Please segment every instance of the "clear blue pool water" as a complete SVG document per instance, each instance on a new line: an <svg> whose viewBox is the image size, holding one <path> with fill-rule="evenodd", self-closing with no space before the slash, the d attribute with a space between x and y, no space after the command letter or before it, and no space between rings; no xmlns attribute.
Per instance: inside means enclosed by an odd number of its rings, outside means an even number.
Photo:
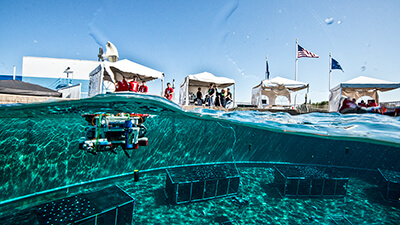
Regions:
<svg viewBox="0 0 400 225"><path fill-rule="evenodd" d="M0 106L0 160L1 164L0 185L0 201L3 205L21 197L57 188L130 173L137 169L143 171L194 164L233 163L237 164L243 177L241 195L249 194L253 199L250 212L233 213L234 206L221 206L230 201L222 199L181 206L176 213L192 208L194 213L179 218L178 222L184 224L188 222L202 224L212 221L216 221L214 217L221 213L241 224L289 224L330 224L329 215L341 215L347 210L352 220L367 224L391 224L400 219L398 207L386 204L383 200L372 200L367 196L371 188L377 189L377 184L372 181L365 181L356 174L367 176L370 171L381 169L400 172L400 117L395 118L376 114L346 115L335 113L314 113L292 116L286 113L275 113L251 111L241 111L225 112L203 109L192 111L184 111L177 105L157 96L143 95L110 94L88 99L69 101L58 101L24 105ZM271 168L274 164L318 165L350 169L354 169L353 185L347 200L299 200L271 197L265 184L273 184ZM127 158L121 149L118 154L102 153L95 156L78 149L78 139L84 135L84 129L88 124L81 115L87 113L118 113L121 112L147 113L151 115L144 124L148 129L149 145L129 152L132 158ZM139 207L136 220L142 223L154 224L147 208L164 215L174 214L168 207L150 200L155 196L149 194ZM146 175L146 184L139 191L127 180L123 182L127 189L135 193L162 189L164 175ZM379 215L384 219L373 222L366 214ZM310 219L308 214L315 202L317 210ZM362 206L363 220L356 212ZM380 198L377 192L371 191L374 198ZM171 223L171 217L164 216L167 220ZM268 207L280 208L271 211ZM253 219L257 214L260 220ZM197 206L207 207L201 210ZM260 217L262 211L265 217ZM368 191L363 192L366 186ZM226 207L228 212L223 212Z"/></svg>

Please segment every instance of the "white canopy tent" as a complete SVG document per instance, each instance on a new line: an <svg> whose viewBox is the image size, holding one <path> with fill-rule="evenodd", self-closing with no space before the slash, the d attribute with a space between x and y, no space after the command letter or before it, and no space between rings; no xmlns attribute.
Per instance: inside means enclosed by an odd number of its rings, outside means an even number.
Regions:
<svg viewBox="0 0 400 225"><path fill-rule="evenodd" d="M105 93L108 91L113 91L114 83L123 79L133 79L133 77L137 76L139 80L146 81L150 81L156 79L161 79L162 82L161 87L161 94L162 94L164 75L163 73L155 70L136 63L126 59L115 62L104 61L90 73L90 77L89 88L88 96L91 97L98 94Z"/></svg>
<svg viewBox="0 0 400 225"><path fill-rule="evenodd" d="M212 74L208 72L205 72L201 73L192 75L188 75L183 82L180 87L180 91L179 104L182 105L189 105L190 97L194 95L195 96L199 87L202 88L203 97L204 95L208 89L210 84L213 83L218 88L226 88L233 85L233 93L235 93L235 81L232 79L224 77L217 77Z"/></svg>
<svg viewBox="0 0 400 225"><path fill-rule="evenodd" d="M268 97L269 105L275 105L275 101L278 96L283 96L287 97L290 105L291 101L290 93L298 91L309 87L308 83L301 82L280 77L276 77L269 80L268 79L264 80L257 86L253 87L252 92L251 105L257 105L258 107L262 107L262 96Z"/></svg>
<svg viewBox="0 0 400 225"><path fill-rule="evenodd" d="M360 76L345 82L343 82L338 85L330 90L331 93L329 99L329 111L334 112L338 111L342 98L348 97L357 99L364 96L368 96L374 99L378 105L379 101L378 90L383 92L399 88L400 84L399 82L391 82L373 78L362 76Z"/></svg>

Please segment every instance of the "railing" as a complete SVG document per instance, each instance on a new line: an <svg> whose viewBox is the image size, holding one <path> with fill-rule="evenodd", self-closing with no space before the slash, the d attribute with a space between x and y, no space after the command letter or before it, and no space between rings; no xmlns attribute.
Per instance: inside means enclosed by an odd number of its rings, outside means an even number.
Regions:
<svg viewBox="0 0 400 225"><path fill-rule="evenodd" d="M308 112L317 112L328 111L328 105L318 105L308 104L306 105L307 111Z"/></svg>
<svg viewBox="0 0 400 225"><path fill-rule="evenodd" d="M381 106L390 107L400 107L400 101L391 101L389 102L381 102L380 104Z"/></svg>
<svg viewBox="0 0 400 225"><path fill-rule="evenodd" d="M49 84L49 88L54 90L54 88L55 90L57 86L61 84L62 78L58 78L58 79L54 81L50 86Z"/></svg>

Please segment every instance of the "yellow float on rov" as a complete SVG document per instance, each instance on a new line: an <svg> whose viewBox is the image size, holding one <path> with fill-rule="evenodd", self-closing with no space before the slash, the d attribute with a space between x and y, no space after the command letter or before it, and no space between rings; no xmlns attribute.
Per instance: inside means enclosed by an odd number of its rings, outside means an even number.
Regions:
<svg viewBox="0 0 400 225"><path fill-rule="evenodd" d="M82 115L90 125L85 130L85 137L81 137L79 141L79 148L95 155L99 152L110 151L108 152L116 153L116 149L120 146L129 159L131 157L126 150L138 149L139 146L147 146L148 138L145 137L147 130L143 124L145 120L149 115L145 114L119 113L115 115L111 114L86 114Z"/></svg>

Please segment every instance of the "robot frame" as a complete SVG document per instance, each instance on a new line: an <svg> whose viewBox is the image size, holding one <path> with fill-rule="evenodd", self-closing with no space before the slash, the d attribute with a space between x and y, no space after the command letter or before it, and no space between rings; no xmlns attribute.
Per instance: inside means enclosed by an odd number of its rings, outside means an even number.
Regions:
<svg viewBox="0 0 400 225"><path fill-rule="evenodd" d="M132 150L137 149L141 146L147 146L148 142L148 138L146 137L147 129L143 124L149 115L145 114L123 113L113 114L102 113L98 114L84 114L82 115L90 125L85 128L85 137L81 137L79 141L79 149L87 151L87 152L95 155L99 152L107 152L117 153L116 149L120 146L128 158L131 158L127 150Z"/></svg>

